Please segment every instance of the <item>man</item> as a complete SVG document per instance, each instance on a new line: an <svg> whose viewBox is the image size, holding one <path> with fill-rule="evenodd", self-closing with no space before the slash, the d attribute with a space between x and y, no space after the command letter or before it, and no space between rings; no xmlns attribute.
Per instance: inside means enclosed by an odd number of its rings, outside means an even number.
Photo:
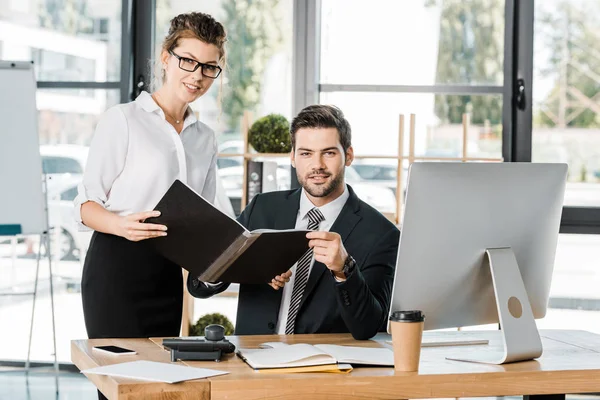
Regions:
<svg viewBox="0 0 600 400"><path fill-rule="evenodd" d="M236 334L351 333L355 339L368 339L385 328L391 296L399 237L399 230L377 211L359 199L344 179L345 167L351 165L354 156L351 144L351 128L340 109L334 106L315 105L304 108L293 120L290 128L292 148L291 163L295 167L302 189L266 193L255 196L237 220L248 229L307 229L315 231L307 234L311 250L306 254L287 272L274 278L270 284L240 286L236 328ZM187 287L193 296L204 298L225 290L228 284L206 284L190 277Z"/></svg>

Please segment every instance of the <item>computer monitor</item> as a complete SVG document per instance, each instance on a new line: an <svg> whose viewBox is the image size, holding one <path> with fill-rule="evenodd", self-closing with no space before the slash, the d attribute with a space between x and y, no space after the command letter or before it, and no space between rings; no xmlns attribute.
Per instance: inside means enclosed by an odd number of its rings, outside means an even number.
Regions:
<svg viewBox="0 0 600 400"><path fill-rule="evenodd" d="M426 330L487 324L500 322L505 342L504 353L498 354L486 350L483 355L464 361L478 361L498 364L540 357L542 351L541 342L534 319L545 317L552 276L567 174L567 165L538 163L413 163L410 169L390 311L416 309L424 311Z"/></svg>

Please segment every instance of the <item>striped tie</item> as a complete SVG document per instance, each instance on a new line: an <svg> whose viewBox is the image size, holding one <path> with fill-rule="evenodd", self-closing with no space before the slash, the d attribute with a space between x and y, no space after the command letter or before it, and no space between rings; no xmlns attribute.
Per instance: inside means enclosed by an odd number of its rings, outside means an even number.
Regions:
<svg viewBox="0 0 600 400"><path fill-rule="evenodd" d="M295 320L298 313L301 300L308 281L309 273L309 268L311 264L313 255L313 249L311 248L301 257L297 263L293 287L291 300L288 312L288 315L285 332L287 334L294 334ZM307 213L309 220L308 229L313 231L318 229L320 222L324 220L324 216L316 206Z"/></svg>

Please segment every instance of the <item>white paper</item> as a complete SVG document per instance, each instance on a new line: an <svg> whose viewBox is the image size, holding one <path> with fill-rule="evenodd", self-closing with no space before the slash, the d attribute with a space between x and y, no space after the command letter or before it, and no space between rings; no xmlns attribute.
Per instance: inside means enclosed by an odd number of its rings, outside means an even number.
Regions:
<svg viewBox="0 0 600 400"><path fill-rule="evenodd" d="M173 383L204 378L227 374L230 372L208 369L191 367L180 365L141 360L130 362L116 364L93 368L81 371L83 373L104 375L141 380L147 381Z"/></svg>

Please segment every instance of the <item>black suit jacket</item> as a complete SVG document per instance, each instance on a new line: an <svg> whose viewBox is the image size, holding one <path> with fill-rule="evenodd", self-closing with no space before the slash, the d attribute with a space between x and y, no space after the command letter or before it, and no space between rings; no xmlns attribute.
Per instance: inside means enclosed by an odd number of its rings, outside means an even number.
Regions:
<svg viewBox="0 0 600 400"><path fill-rule="evenodd" d="M295 333L351 333L355 339L368 339L386 328L399 240L399 230L380 213L359 199L349 185L349 197L330 231L339 233L347 252L357 261L357 269L343 282L337 282L324 264L315 261L301 302L295 325ZM275 334L283 290L275 290L266 283L258 285L240 285L236 327L236 335L261 334ZM274 192L257 195L238 218L239 222L249 230L262 229L291 229L295 227L302 189ZM190 278L187 283L190 293L196 297L205 298L225 290L229 284L224 284L217 287L208 287L198 280Z"/></svg>

